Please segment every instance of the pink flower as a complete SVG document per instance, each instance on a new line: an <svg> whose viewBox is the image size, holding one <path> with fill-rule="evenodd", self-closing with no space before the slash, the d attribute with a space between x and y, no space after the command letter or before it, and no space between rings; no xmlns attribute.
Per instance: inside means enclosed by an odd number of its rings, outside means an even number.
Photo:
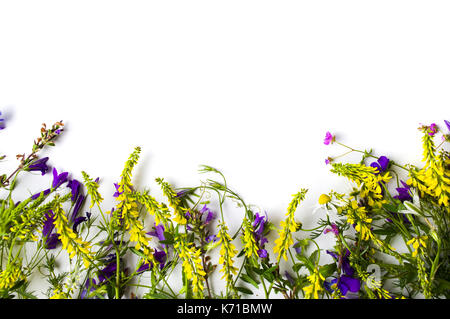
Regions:
<svg viewBox="0 0 450 319"><path fill-rule="evenodd" d="M327 145L332 144L335 140L335 136L334 136L328 131L327 130L326 135L324 140L324 144Z"/></svg>

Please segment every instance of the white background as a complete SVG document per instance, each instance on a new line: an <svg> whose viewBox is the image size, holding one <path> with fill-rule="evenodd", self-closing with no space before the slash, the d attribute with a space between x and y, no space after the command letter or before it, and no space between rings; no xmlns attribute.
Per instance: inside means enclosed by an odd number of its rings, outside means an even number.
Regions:
<svg viewBox="0 0 450 319"><path fill-rule="evenodd" d="M232 1L0 1L0 110L6 118L7 129L0 133L1 152L8 155L2 170L16 166L15 155L29 151L42 123L63 120L67 126L58 146L45 153L58 170L70 171L74 178L81 178L82 169L102 180L102 189L108 201L128 154L138 145L143 149L135 180L137 187L148 186L156 191L154 177L163 177L178 187L195 185L202 177L196 173L200 164L208 164L222 170L231 186L249 203L259 205L276 223L282 218L293 193L304 187L309 189L308 198L297 212L298 220L308 219L319 194L346 186L343 180L332 175L324 162L325 157L341 154L343 149L322 145L326 130L336 133L340 141L362 149L373 147L377 155L385 155L399 162L421 163L419 124L449 120L450 50L450 1ZM35 186L27 185L27 192L40 191L52 178L34 174Z"/></svg>

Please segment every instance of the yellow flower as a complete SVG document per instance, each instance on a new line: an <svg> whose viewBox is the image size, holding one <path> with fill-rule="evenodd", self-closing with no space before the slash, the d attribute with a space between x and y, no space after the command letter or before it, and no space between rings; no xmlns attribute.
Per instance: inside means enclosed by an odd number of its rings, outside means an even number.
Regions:
<svg viewBox="0 0 450 319"><path fill-rule="evenodd" d="M219 242L221 246L220 253L219 263L223 265L222 269L219 271L223 273L222 279L225 278L227 284L227 288L232 287L233 283L233 275L237 275L238 269L234 266L234 262L233 258L237 255L237 251L235 247L232 242L232 239L228 233L228 229L224 222L219 223L219 232L217 236L219 238Z"/></svg>
<svg viewBox="0 0 450 319"><path fill-rule="evenodd" d="M6 268L6 269L1 272L0 273L0 290L12 288L18 281L22 280L26 280L26 278L22 271L20 264L16 263L10 263Z"/></svg>
<svg viewBox="0 0 450 319"><path fill-rule="evenodd" d="M331 199L328 195L324 194L322 194L321 196L320 194L318 201L320 205L324 205L330 202L331 200Z"/></svg>
<svg viewBox="0 0 450 319"><path fill-rule="evenodd" d="M183 272L187 279L192 281L193 292L201 297L203 294L203 283L205 279L204 277L206 274L203 268L201 254L201 250L196 248L192 243L186 243L186 235L180 235L176 238L176 242L173 247L177 250L178 254L182 261L182 266Z"/></svg>
<svg viewBox="0 0 450 319"><path fill-rule="evenodd" d="M275 241L274 253L279 255L277 257L277 262L281 261L280 260L282 256L284 260L287 260L287 252L294 242L293 241L292 234L297 231L298 225L295 221L294 214L299 204L305 197L307 190L303 188L301 191L294 195L294 199L290 202L286 216L287 216L285 220L280 222L280 229L278 230L279 236Z"/></svg>
<svg viewBox="0 0 450 319"><path fill-rule="evenodd" d="M409 245L413 244L412 245L414 249L413 253L412 254L413 257L416 257L418 253L418 251L420 247L421 246L425 248L426 248L426 244L425 240L429 239L428 238L428 236L424 235L426 236L414 237L407 242L406 244Z"/></svg>
<svg viewBox="0 0 450 319"><path fill-rule="evenodd" d="M311 285L302 288L305 294L305 298L310 300L312 296L314 299L318 299L319 297L318 293L323 290L323 284L322 284L325 279L320 273L316 267L310 276L306 277L311 284Z"/></svg>

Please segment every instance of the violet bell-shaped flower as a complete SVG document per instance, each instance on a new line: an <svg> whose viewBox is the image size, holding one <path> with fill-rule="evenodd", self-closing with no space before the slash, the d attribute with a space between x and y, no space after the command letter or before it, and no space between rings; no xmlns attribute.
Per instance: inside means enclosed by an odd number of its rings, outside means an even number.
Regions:
<svg viewBox="0 0 450 319"><path fill-rule="evenodd" d="M56 189L68 180L68 172L64 172L59 174L58 173L56 169L57 168L53 168L53 177L52 188Z"/></svg>
<svg viewBox="0 0 450 319"><path fill-rule="evenodd" d="M40 171L41 173L41 175L45 175L49 169L47 165L48 157L43 157L45 158L41 158L34 161L26 168L26 171Z"/></svg>

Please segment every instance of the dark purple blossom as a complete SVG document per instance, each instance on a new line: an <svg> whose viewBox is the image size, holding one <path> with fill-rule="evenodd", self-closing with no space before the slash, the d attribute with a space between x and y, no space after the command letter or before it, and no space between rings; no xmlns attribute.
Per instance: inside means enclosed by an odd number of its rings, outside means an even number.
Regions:
<svg viewBox="0 0 450 319"><path fill-rule="evenodd" d="M336 261L340 265L342 272L339 277L335 278L330 282L325 282L324 285L327 290L332 291L336 290L337 287L343 296L347 295L349 291L354 293L359 291L361 284L359 279L354 277L355 270L351 267L349 259L350 252L347 248L343 255L339 255L332 251L327 250L326 253L332 256Z"/></svg>
<svg viewBox="0 0 450 319"><path fill-rule="evenodd" d="M118 197L124 192L122 191L123 192L119 192L119 190L120 186L116 183L114 183L114 188L115 186L116 191L113 195L113 197L117 198Z"/></svg>
<svg viewBox="0 0 450 319"><path fill-rule="evenodd" d="M42 175L45 175L49 169L46 163L48 163L47 162L49 158L47 157L43 157L45 158L38 159L34 161L30 164L26 170L29 171L40 171Z"/></svg>
<svg viewBox="0 0 450 319"><path fill-rule="evenodd" d="M77 229L78 225L82 223L83 222L87 221L89 218L87 217L81 216L74 219L73 224L72 228L75 233L78 233Z"/></svg>
<svg viewBox="0 0 450 319"><path fill-rule="evenodd" d="M71 190L72 195L71 199L74 203L77 199L80 193L81 189L81 183L77 180L76 179L72 179L71 181L70 179L67 185Z"/></svg>
<svg viewBox="0 0 450 319"><path fill-rule="evenodd" d="M67 181L68 176L68 172L64 172L60 174L59 175L56 169L57 168L53 168L53 177L52 188L56 189L57 188Z"/></svg>
<svg viewBox="0 0 450 319"><path fill-rule="evenodd" d="M376 162L372 162L370 165L370 166L378 169L378 173L385 172L389 164L389 159L385 156L381 156Z"/></svg>
<svg viewBox="0 0 450 319"><path fill-rule="evenodd" d="M75 204L74 207L71 217L71 220L72 222L76 219L80 209L85 199L85 196L83 195L79 195Z"/></svg>
<svg viewBox="0 0 450 319"><path fill-rule="evenodd" d="M49 210L44 216L44 220L42 232L42 236L44 241L44 248L49 249L55 249L60 242L59 236L60 235L56 233L52 233L54 229L54 214L52 210Z"/></svg>
<svg viewBox="0 0 450 319"><path fill-rule="evenodd" d="M200 211L200 214L203 216L206 212L206 217L204 223L205 224L207 224L212 221L215 217L215 213L206 206L206 204L205 204Z"/></svg>
<svg viewBox="0 0 450 319"><path fill-rule="evenodd" d="M346 275L343 275L338 278L333 279L329 282L325 281L324 285L327 290L331 292L337 289L338 288L340 292L343 296L346 296L349 291L353 293L355 293L359 291L361 287L361 283L359 279L351 277Z"/></svg>
<svg viewBox="0 0 450 319"><path fill-rule="evenodd" d="M98 278L100 283L105 281L111 277L116 274L117 270L117 265L116 261L111 261L113 262L108 263L103 269L99 271Z"/></svg>
<svg viewBox="0 0 450 319"><path fill-rule="evenodd" d="M268 254L266 250L265 249L261 249L257 251L258 256L261 258L267 258Z"/></svg>
<svg viewBox="0 0 450 319"><path fill-rule="evenodd" d="M399 194L393 197L403 202L403 201L407 200L411 202L412 198L410 194L410 186L404 182L402 180L401 182L403 186L403 187L396 188L396 190L398 193Z"/></svg>
<svg viewBox="0 0 450 319"><path fill-rule="evenodd" d="M450 131L450 122L446 120L444 120L445 123L447 127L448 131Z"/></svg>
<svg viewBox="0 0 450 319"><path fill-rule="evenodd" d="M40 197L41 193L43 193L44 197L45 196L49 194L50 194L51 190L52 189L47 189L43 191L35 194L30 197L34 200Z"/></svg>

